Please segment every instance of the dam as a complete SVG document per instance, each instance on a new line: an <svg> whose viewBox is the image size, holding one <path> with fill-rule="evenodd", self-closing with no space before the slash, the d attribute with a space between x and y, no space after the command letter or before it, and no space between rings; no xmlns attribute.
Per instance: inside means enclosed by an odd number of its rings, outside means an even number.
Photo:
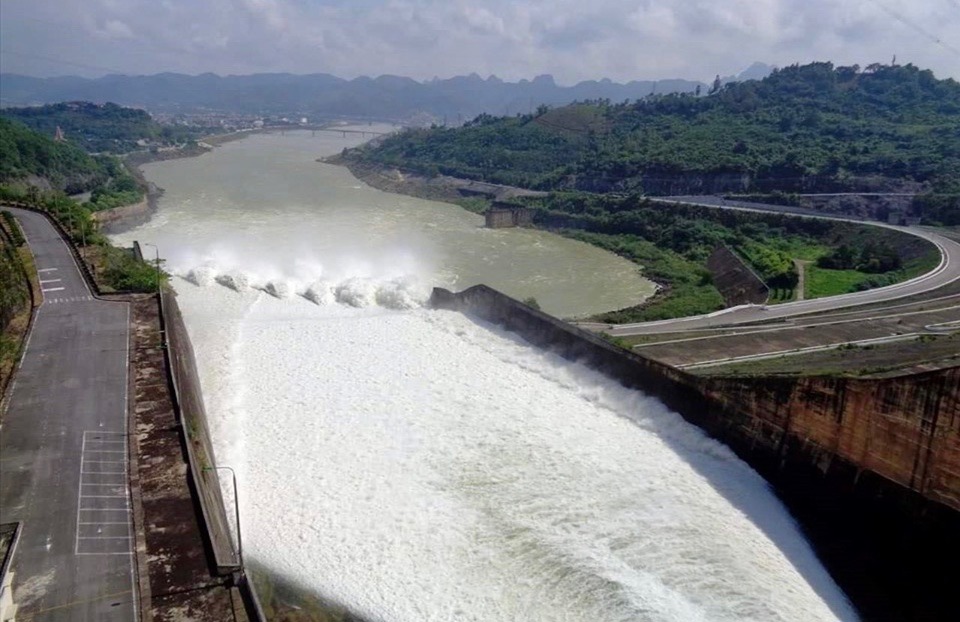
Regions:
<svg viewBox="0 0 960 622"><path fill-rule="evenodd" d="M418 247L370 249L364 238L377 233L370 222L352 225L302 206L308 199L280 186L277 196L311 220L285 218L280 207L238 201L233 184L217 192L208 178L205 193L179 197L171 185L153 221L118 238L160 243L195 350L218 462L236 468L240 485L245 555L259 569L372 620L855 620L855 613L766 482L723 446L648 395L622 386L585 367L535 347L490 323L455 312L423 307L440 271L428 266L447 262ZM333 228L351 252L308 241Z"/></svg>

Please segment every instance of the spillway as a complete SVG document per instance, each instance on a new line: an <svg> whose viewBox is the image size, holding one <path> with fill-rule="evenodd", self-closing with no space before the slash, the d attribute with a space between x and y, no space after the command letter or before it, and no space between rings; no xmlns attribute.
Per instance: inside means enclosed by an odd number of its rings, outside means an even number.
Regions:
<svg viewBox="0 0 960 622"><path fill-rule="evenodd" d="M448 253L418 242L402 249L365 245L370 228L337 216L332 225L338 246L311 242L330 229L321 209L242 206L226 209L231 193L180 196L168 180L165 202L152 222L116 240L160 242L195 350L218 462L238 470L246 560L284 582L345 606L371 622L471 621L544 621L850 620L856 614L764 481L726 449L656 401L585 368L530 346L517 336L457 313L422 307L431 285L450 285L449 265L481 261L490 251L447 262ZM542 292L568 286L546 280ZM510 250L494 240L508 266ZM550 300L563 305L562 290ZM463 236L487 235L468 228Z"/></svg>
<svg viewBox="0 0 960 622"><path fill-rule="evenodd" d="M414 307L423 297L415 290L403 305L377 305L377 290L395 288L394 280L345 283L373 292L366 307L350 304L353 294L318 305L302 294L279 298L257 283L240 292L209 277L198 282L176 279L180 303L195 345L219 461L238 468L247 557L275 576L354 610L372 621L459 620L469 621L806 620L853 619L855 615L766 483L730 452L657 402L583 367L530 346L514 335L456 313Z"/></svg>

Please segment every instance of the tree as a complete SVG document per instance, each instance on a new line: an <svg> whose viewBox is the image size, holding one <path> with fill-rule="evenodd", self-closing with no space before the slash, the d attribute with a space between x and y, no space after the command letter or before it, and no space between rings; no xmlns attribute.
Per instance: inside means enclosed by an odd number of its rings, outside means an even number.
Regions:
<svg viewBox="0 0 960 622"><path fill-rule="evenodd" d="M712 86L708 94L714 94L720 91L722 85L721 80L719 74L717 74L714 81Z"/></svg>

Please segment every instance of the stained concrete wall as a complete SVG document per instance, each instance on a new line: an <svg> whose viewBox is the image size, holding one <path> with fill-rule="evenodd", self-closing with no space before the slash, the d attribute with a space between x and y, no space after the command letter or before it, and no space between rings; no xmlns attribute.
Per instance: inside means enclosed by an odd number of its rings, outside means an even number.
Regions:
<svg viewBox="0 0 960 622"><path fill-rule="evenodd" d="M234 546L228 522L217 471L213 468L216 463L208 429L199 378L192 346L173 291L164 286L161 297L161 318L174 392L175 406L185 438L191 479L194 485L218 572L226 574L239 570L241 565L238 554Z"/></svg>
<svg viewBox="0 0 960 622"><path fill-rule="evenodd" d="M455 294L437 287L431 300L434 307L465 311L519 333L529 342L589 366L628 386L655 396L690 421L729 445L750 463L775 463L778 469L800 467L825 473L835 468L855 480L866 470L888 481L891 493L916 496L960 511L960 367L902 377L875 380L835 377L768 378L702 378L630 352L482 285Z"/></svg>
<svg viewBox="0 0 960 622"><path fill-rule="evenodd" d="M714 284L723 297L725 302L728 307L751 303L756 304L761 304L767 301L769 294L767 286L739 256L725 245L721 245L716 248L707 259L706 265L712 276Z"/></svg>
<svg viewBox="0 0 960 622"><path fill-rule="evenodd" d="M834 577L866 619L886 621L960 619L960 600L954 596L960 580L960 393L960 368L879 380L822 377L790 378L701 378L634 354L484 286L477 286L457 294L435 288L431 301L434 307L461 311L514 331L533 344L595 369L627 386L655 396L686 419L730 447L771 483L798 521Z"/></svg>

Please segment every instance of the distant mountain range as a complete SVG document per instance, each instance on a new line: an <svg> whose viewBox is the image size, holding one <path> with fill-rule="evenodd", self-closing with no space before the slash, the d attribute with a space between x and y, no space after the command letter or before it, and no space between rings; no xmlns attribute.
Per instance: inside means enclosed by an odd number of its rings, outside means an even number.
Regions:
<svg viewBox="0 0 960 622"><path fill-rule="evenodd" d="M108 102L144 108L152 112L197 112L205 110L260 115L294 115L315 118L343 117L394 120L408 120L418 116L456 123L483 113L510 115L529 112L542 104L557 106L580 100L608 99L614 102L639 99L653 93L692 92L709 86L699 82L679 79L617 83L608 79L581 82L573 86L559 86L549 74L517 82L506 82L494 76L485 79L475 74L421 82L409 78L387 75L375 78L363 77L348 80L327 74L259 74L223 77L210 73L192 76L172 72L146 76L109 75L94 79L74 77L37 78L13 74L0 74L0 106L21 106L79 100L101 103ZM771 68L756 64L742 74L745 79L763 77Z"/></svg>

